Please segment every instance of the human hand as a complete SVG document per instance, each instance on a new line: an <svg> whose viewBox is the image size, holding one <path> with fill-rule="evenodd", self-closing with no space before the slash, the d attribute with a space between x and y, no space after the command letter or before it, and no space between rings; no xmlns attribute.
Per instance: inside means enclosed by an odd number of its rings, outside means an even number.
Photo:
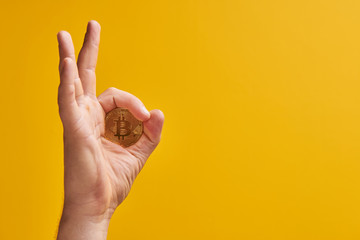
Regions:
<svg viewBox="0 0 360 240"><path fill-rule="evenodd" d="M129 93L115 88L109 88L96 98L96 78L95 71L99 48L101 27L97 21L91 19L88 23L84 41L76 62L74 48L70 34L64 30L57 33L60 59L59 66L60 82L58 90L58 101L60 117L63 125L64 155L64 188L65 192L63 212L59 227L58 239L106 239L107 230L111 216L119 204L125 199L129 192L133 182L148 158L160 141L164 117L163 113L157 109L148 112L141 100ZM143 121L144 132L140 139L134 144L125 148L104 138L105 130L105 114L116 107L126 107L138 119Z"/></svg>

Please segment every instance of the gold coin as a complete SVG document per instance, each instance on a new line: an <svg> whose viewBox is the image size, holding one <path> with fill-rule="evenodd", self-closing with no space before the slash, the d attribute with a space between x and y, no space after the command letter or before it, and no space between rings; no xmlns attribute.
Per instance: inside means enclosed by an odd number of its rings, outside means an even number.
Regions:
<svg viewBox="0 0 360 240"><path fill-rule="evenodd" d="M124 147L130 146L136 143L140 138L143 133L143 122L135 118L128 109L119 107L112 110L106 114L105 121L105 138Z"/></svg>

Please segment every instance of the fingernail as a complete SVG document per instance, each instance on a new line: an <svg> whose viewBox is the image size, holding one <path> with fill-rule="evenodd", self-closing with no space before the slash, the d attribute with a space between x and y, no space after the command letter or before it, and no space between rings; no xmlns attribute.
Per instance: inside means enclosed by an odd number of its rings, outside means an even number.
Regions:
<svg viewBox="0 0 360 240"><path fill-rule="evenodd" d="M143 106L142 109L143 112L150 117L150 112L145 108L147 107Z"/></svg>

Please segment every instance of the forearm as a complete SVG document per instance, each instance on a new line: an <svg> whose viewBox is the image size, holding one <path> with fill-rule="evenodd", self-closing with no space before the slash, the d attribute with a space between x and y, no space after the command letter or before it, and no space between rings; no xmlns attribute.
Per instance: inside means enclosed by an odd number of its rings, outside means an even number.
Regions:
<svg viewBox="0 0 360 240"><path fill-rule="evenodd" d="M71 211L64 208L60 222L58 231L57 240L80 240L84 239L89 240L106 240L110 219L111 218L102 217L78 216Z"/></svg>

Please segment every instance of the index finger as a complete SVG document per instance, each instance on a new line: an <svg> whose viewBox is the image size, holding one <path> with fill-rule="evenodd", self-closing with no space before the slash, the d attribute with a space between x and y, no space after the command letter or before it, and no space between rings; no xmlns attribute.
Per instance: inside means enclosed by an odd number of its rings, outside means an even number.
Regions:
<svg viewBox="0 0 360 240"><path fill-rule="evenodd" d="M112 87L106 90L101 94L99 95L98 100L101 105L106 113L107 113L113 109L119 107L128 108L131 113L138 119L142 121L145 121L150 118L150 114L148 110L146 108L142 101L132 94L122 90Z"/></svg>

